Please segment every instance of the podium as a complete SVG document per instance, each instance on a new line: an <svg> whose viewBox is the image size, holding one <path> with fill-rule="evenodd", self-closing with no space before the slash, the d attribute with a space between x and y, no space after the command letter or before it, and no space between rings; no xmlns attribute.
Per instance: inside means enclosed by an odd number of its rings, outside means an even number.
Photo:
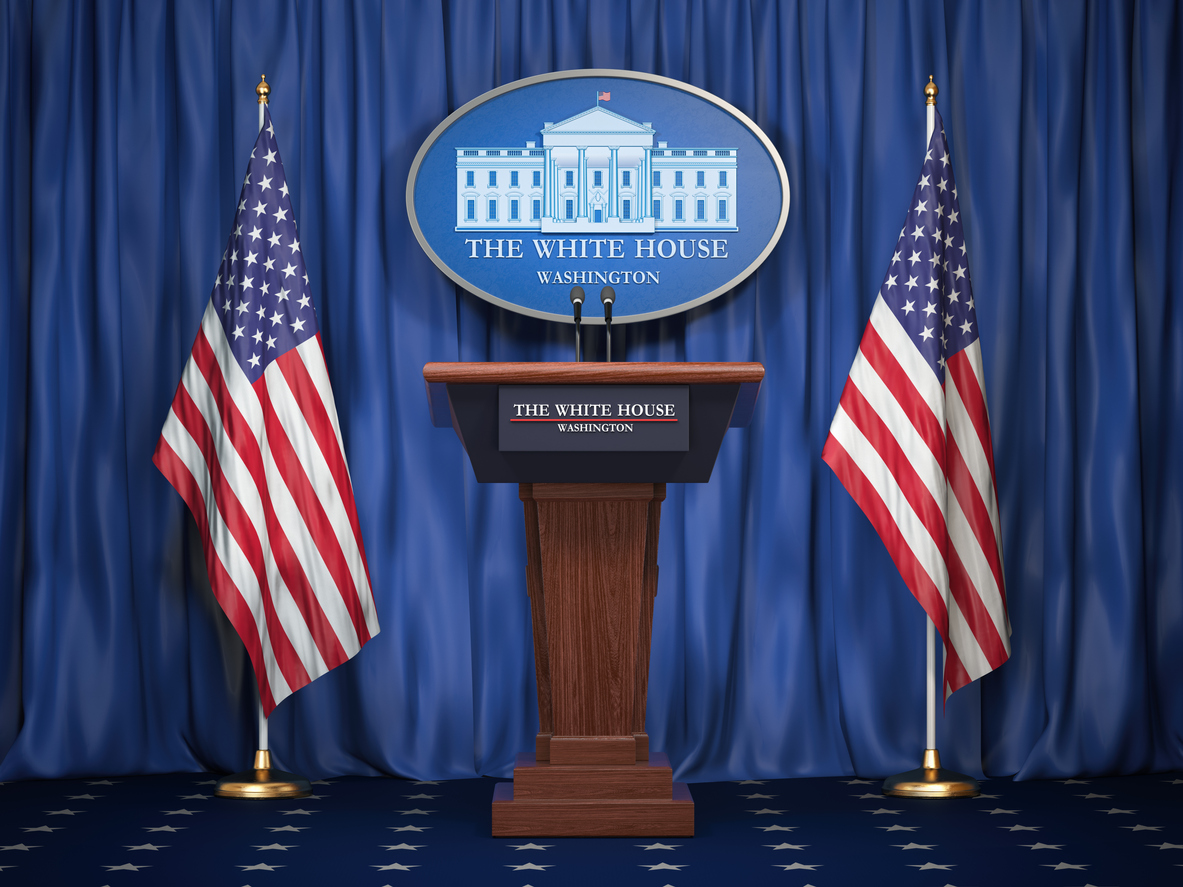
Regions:
<svg viewBox="0 0 1183 887"><path fill-rule="evenodd" d="M750 423L764 368L756 363L428 363L423 370L434 426L454 428L469 456L478 482L517 482L524 510L527 554L526 591L530 598L540 726L533 753L518 754L512 782L497 785L492 805L492 836L693 836L693 801L685 783L674 783L667 755L650 751L645 719L653 603L657 591L660 508L667 482L708 482L725 431Z"/></svg>

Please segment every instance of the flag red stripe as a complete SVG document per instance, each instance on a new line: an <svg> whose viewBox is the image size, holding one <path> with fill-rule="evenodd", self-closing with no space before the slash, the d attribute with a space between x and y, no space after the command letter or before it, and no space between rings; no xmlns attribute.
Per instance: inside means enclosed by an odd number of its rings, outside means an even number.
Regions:
<svg viewBox="0 0 1183 887"><path fill-rule="evenodd" d="M351 572L331 523L274 409L264 374L254 385L262 406L269 448L272 456L313 541L333 579L351 621L360 646L370 639ZM333 659L324 658L331 669L348 658L335 634L330 630L324 633L331 637L336 647ZM322 613L316 629L328 628L329 624Z"/></svg>
<svg viewBox="0 0 1183 887"><path fill-rule="evenodd" d="M945 654L944 683L946 688L945 695L946 700L953 692L970 683L971 679L954 646L946 637L944 643Z"/></svg>
<svg viewBox="0 0 1183 887"><path fill-rule="evenodd" d="M951 375L965 409L973 424L988 463L992 484L996 477L987 407L981 385L970 364L967 350L963 350L950 357L946 365L946 372Z"/></svg>
<svg viewBox="0 0 1183 887"><path fill-rule="evenodd" d="M230 578L215 549L209 527L204 496L188 469L162 435L159 440L153 458L154 463L186 503L199 529L212 592L243 642L257 677L260 690L260 698L266 710L274 709L275 704L265 663L262 644L254 618L239 589Z"/></svg>
<svg viewBox="0 0 1183 887"><path fill-rule="evenodd" d="M204 497L198 484L183 461L178 456L162 435L158 442L153 461L182 497L193 515L201 536L207 566L211 579L211 590L244 643L256 673L263 676L262 683L264 703L274 705L264 660L263 648L253 616L241 593L225 569L212 541Z"/></svg>
<svg viewBox="0 0 1183 887"><path fill-rule="evenodd" d="M893 395L898 404L929 448L941 469L945 470L944 431L942 425L882 339L873 324L868 323L860 348L870 364Z"/></svg>
<svg viewBox="0 0 1183 887"><path fill-rule="evenodd" d="M262 455L257 438L229 393L215 355L202 332L194 346L193 359L219 403L224 430L242 459L252 477L263 504L272 559L324 662L330 668L348 658L336 635L325 627L330 625L293 548L277 517L270 496ZM275 605L270 594L263 594L263 603L267 608L269 629ZM293 692L312 680L302 664L302 680L295 683L288 679ZM287 648L300 660L277 618L277 625ZM268 585L264 582L260 587L267 590Z"/></svg>
<svg viewBox="0 0 1183 887"><path fill-rule="evenodd" d="M996 627L978 590L967 572L955 548L950 546L947 558L950 581L950 592L984 656L990 664L992 669L1000 666L1008 657Z"/></svg>
<svg viewBox="0 0 1183 887"><path fill-rule="evenodd" d="M947 624L947 612L939 590L903 538L889 510L874 487L838 440L831 435L826 442L822 456L869 519L886 546L887 550L909 589L939 628Z"/></svg>
<svg viewBox="0 0 1183 887"><path fill-rule="evenodd" d="M948 439L949 465L949 485L989 565L997 587L1001 593L1004 586L1003 574L993 525L988 509L974 480L953 435Z"/></svg>
<svg viewBox="0 0 1183 887"><path fill-rule="evenodd" d="M311 431L329 468L348 516L367 579L369 575L352 487L344 457L339 445L333 424L298 349L293 349L276 360Z"/></svg>
<svg viewBox="0 0 1183 887"><path fill-rule="evenodd" d="M291 643L274 608L269 589L261 543L254 526L227 481L217 454L216 444L203 416L183 384L178 387L172 410L189 433L202 454L210 474L210 483L222 520L238 543L258 582L269 636L276 660L290 688L295 689L310 681L307 672Z"/></svg>
<svg viewBox="0 0 1183 887"><path fill-rule="evenodd" d="M899 488L942 554L949 545L945 517L930 490L918 474L900 445L876 411L872 408L856 385L849 378L840 402L846 413L883 460Z"/></svg>

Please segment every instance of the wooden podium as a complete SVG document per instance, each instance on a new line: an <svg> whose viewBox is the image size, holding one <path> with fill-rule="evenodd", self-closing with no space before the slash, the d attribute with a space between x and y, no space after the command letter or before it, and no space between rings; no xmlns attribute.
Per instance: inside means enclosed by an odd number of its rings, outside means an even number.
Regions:
<svg viewBox="0 0 1183 887"><path fill-rule="evenodd" d="M530 596L540 724L534 752L517 755L513 783L498 784L491 807L493 836L693 836L693 802L686 784L673 782L668 757L650 750L645 722L653 602L657 589L660 508L667 482L707 482L726 428L749 424L764 371L761 364L621 363L430 363L423 368L434 425L454 428L471 459L478 482L518 482L525 515L527 556L526 593ZM505 421L498 408L501 391L525 390L509 386L555 386L555 391L629 391L618 386L675 386L688 394L688 442L680 450L530 451L503 449Z"/></svg>

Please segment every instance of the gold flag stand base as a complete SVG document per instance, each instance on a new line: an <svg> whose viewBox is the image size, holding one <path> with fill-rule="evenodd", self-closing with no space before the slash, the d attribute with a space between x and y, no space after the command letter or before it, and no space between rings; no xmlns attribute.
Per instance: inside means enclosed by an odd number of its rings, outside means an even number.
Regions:
<svg viewBox="0 0 1183 887"><path fill-rule="evenodd" d="M259 799L291 799L309 797L312 793L310 782L305 778L291 773L271 769L271 759L269 750L257 750L254 762L254 769L229 775L218 780L214 792L216 797Z"/></svg>
<svg viewBox="0 0 1183 887"><path fill-rule="evenodd" d="M888 777L883 783L882 794L893 797L918 798L971 798L980 795L980 784L971 777L941 768L937 749L925 749L923 767Z"/></svg>

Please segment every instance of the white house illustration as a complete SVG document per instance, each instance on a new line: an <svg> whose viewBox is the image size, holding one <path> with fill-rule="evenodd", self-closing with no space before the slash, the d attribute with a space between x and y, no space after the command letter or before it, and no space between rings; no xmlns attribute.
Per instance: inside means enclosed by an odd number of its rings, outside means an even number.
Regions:
<svg viewBox="0 0 1183 887"><path fill-rule="evenodd" d="M666 141L653 142L656 131L649 122L638 123L597 105L558 123L544 123L541 147L528 140L523 148L456 148L457 231L537 231L557 234L614 232L640 234L668 231L736 231L737 227L736 192L737 149L733 148L669 148Z"/></svg>

